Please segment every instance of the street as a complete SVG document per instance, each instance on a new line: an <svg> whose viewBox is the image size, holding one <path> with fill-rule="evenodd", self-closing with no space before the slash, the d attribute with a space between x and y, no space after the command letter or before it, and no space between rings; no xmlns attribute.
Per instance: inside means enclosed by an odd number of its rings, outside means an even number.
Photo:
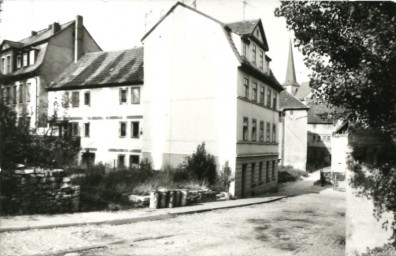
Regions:
<svg viewBox="0 0 396 256"><path fill-rule="evenodd" d="M299 188L299 195L269 203L237 208L185 215L163 220L120 225L98 225L0 233L2 255L66 255L71 256L84 255L88 256L99 255L272 255L327 255L331 256L344 255L345 251L345 192L334 191L330 186L319 192L320 187L314 192L308 189L304 191L302 187L312 187L312 178L281 186L280 193ZM83 249L73 253L78 247Z"/></svg>

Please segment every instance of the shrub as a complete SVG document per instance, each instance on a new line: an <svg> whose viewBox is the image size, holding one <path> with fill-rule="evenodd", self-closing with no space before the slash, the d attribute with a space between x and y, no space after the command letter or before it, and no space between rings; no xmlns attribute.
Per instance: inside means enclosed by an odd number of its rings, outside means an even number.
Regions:
<svg viewBox="0 0 396 256"><path fill-rule="evenodd" d="M281 183L295 181L301 177L307 177L308 175L308 173L304 171L297 169L295 169L291 166L279 166L278 179L279 183Z"/></svg>
<svg viewBox="0 0 396 256"><path fill-rule="evenodd" d="M222 169L220 170L216 183L212 188L217 191L223 191L228 192L229 190L230 183L232 180L232 174L231 169L229 166L228 160L224 165Z"/></svg>

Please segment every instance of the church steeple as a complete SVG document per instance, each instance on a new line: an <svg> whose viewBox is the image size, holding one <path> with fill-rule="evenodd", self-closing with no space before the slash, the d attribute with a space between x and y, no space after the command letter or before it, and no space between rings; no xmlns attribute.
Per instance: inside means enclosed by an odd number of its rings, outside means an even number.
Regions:
<svg viewBox="0 0 396 256"><path fill-rule="evenodd" d="M296 77L294 63L293 53L292 48L292 44L290 40L289 51L289 53L287 67L286 75L286 79L283 85L287 91L293 95L297 92L299 85L297 81L296 82Z"/></svg>

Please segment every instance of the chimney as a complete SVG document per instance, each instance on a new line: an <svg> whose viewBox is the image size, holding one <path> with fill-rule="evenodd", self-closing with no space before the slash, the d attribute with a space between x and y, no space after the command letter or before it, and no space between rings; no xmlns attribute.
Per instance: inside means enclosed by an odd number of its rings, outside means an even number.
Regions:
<svg viewBox="0 0 396 256"><path fill-rule="evenodd" d="M36 31L31 31L31 36L34 36L38 33Z"/></svg>
<svg viewBox="0 0 396 256"><path fill-rule="evenodd" d="M74 62L77 62L80 57L82 56L83 52L83 17L79 15L77 15L75 22L75 29L74 48Z"/></svg>
<svg viewBox="0 0 396 256"><path fill-rule="evenodd" d="M53 35L59 31L60 31L60 27L61 28L59 23L55 22L54 23L50 25L51 33Z"/></svg>

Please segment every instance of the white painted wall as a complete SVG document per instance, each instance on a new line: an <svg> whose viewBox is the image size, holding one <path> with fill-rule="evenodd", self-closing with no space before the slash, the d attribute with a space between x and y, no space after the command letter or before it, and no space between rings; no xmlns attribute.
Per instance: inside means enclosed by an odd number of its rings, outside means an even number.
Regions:
<svg viewBox="0 0 396 256"><path fill-rule="evenodd" d="M49 116L52 116L57 107L58 119L67 119L71 122L78 122L80 130L82 153L88 149L95 154L95 162L101 162L109 164L112 167L118 163L116 162L118 154L125 154L127 167L128 163L129 155L141 155L142 142L141 138L131 138L131 122L136 121L140 122L140 129L143 133L142 120L142 108L141 104L131 104L131 88L136 87L140 87L140 92L142 96L143 91L141 86L120 86L115 87L111 87L88 89L60 91L49 91ZM68 109L62 108L62 99L64 99L65 92L69 93L71 99L72 92L80 92L80 102L79 107L73 107L70 101ZM120 104L119 95L120 88L127 88L127 103ZM119 135L120 122L127 122L126 137L122 138ZM84 93L90 91L90 106L84 106ZM84 123L90 123L90 137L84 137Z"/></svg>
<svg viewBox="0 0 396 256"><path fill-rule="evenodd" d="M282 150L284 154L281 164L285 166L290 165L297 169L306 171L307 153L307 110L286 110L285 115L282 122L279 124L281 131L279 135L280 146L279 149L279 156L282 157ZM282 143L282 138L284 140Z"/></svg>
<svg viewBox="0 0 396 256"><path fill-rule="evenodd" d="M332 172L340 172L345 173L347 169L347 158L350 151L349 149L348 142L348 135L346 134L336 134L331 137L331 152L332 156L331 161L331 168Z"/></svg>
<svg viewBox="0 0 396 256"><path fill-rule="evenodd" d="M169 155L190 155L201 142L205 142L207 151L218 157L218 167L228 160L231 166L235 166L236 102L237 68L238 62L228 43L221 25L191 10L178 6L144 41L145 53L144 57L145 69L145 93L143 97L144 128L143 151L152 161L154 168L159 169L164 163L179 164L172 160ZM178 157L179 162L182 157Z"/></svg>
<svg viewBox="0 0 396 256"><path fill-rule="evenodd" d="M329 138L331 138L334 126L333 124L308 124L308 133L311 133L316 135L325 136L329 136ZM308 144L309 146L318 147L326 147L330 152L331 148L331 139L329 141L321 139L321 141L319 142L313 141L312 135L309 135L308 140Z"/></svg>

